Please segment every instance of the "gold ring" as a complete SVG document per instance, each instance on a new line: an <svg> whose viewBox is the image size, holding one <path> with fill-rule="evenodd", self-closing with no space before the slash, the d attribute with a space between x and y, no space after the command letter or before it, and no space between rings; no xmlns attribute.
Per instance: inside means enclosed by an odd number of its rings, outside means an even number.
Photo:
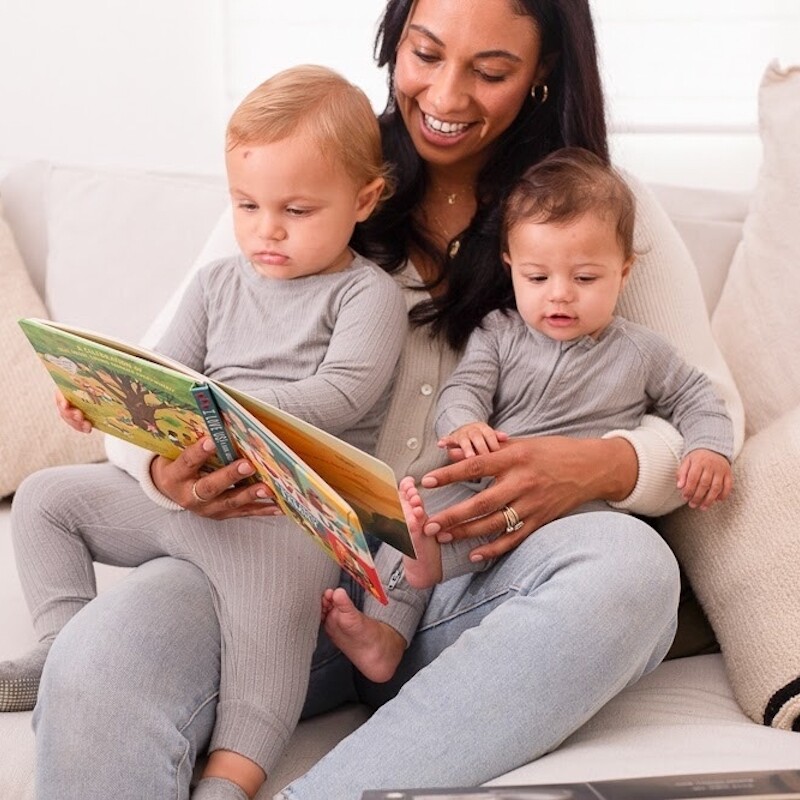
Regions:
<svg viewBox="0 0 800 800"><path fill-rule="evenodd" d="M505 529L502 533L507 534L517 531L524 526L524 522L510 505L503 506L502 512L506 523Z"/></svg>
<svg viewBox="0 0 800 800"><path fill-rule="evenodd" d="M211 498L202 498L197 491L197 484L199 481L199 479L192 484L191 489L191 493L194 499L200 504L204 504L210 502Z"/></svg>

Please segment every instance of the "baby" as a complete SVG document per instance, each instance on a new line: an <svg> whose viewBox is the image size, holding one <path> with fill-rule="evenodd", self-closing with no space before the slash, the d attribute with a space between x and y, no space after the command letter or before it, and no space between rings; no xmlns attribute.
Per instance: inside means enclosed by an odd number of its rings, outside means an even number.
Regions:
<svg viewBox="0 0 800 800"><path fill-rule="evenodd" d="M635 260L633 241L635 200L619 174L591 153L579 148L564 148L531 167L511 193L504 207L502 256L511 274L514 310L496 310L487 315L469 339L463 357L438 397L435 423L440 446L460 451L464 458L496 450L510 437L551 436L598 437L611 430L636 428L644 414L652 411L671 421L684 436L685 452L676 480L692 507L706 508L729 495L732 485L733 430L730 418L705 375L688 365L658 334L613 314ZM330 637L367 678L377 681L389 681L413 636L433 584L464 573L486 569L490 562L470 552L478 545L520 529L524 524L511 506L503 508L506 526L494 536L440 545L435 537L422 533L428 514L412 477L400 481L401 498L418 558L400 557L383 545L375 562L388 583L390 604L384 608L367 598L361 614L343 589L327 590L322 599L324 625ZM430 492L425 502L435 511L457 503L480 489L483 484L458 484ZM610 527L619 512L597 500L572 513L604 511ZM546 526L533 535L545 535Z"/></svg>

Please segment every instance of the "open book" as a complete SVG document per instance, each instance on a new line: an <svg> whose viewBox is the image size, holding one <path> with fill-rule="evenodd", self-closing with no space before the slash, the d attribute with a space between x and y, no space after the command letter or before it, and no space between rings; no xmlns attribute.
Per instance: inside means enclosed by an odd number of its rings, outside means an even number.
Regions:
<svg viewBox="0 0 800 800"><path fill-rule="evenodd" d="M18 322L61 392L97 429L174 460L183 448L210 434L218 450L212 468L246 457L256 471L254 478L270 486L283 512L289 516L368 591L385 604L387 600L365 538L364 530L409 556L415 556L400 504L396 478L389 465L328 433L255 398L205 376L159 354L93 332L50 321L30 318Z"/></svg>
<svg viewBox="0 0 800 800"><path fill-rule="evenodd" d="M800 770L787 770L691 774L582 782L519 786L487 786L479 788L445 788L382 790L371 790L363 792L361 800L690 800L694 798L769 800L800 800Z"/></svg>

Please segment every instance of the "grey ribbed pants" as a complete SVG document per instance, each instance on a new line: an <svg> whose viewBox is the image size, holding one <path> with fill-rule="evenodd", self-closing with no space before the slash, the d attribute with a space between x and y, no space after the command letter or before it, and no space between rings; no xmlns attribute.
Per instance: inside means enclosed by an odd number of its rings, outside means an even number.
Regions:
<svg viewBox="0 0 800 800"><path fill-rule="evenodd" d="M321 592L338 584L339 567L293 523L283 517L239 519L223 521L207 520L189 512L164 510L147 498L133 478L109 464L49 468L28 478L17 491L12 507L12 529L19 574L38 638L52 637L97 594L92 561L130 567L167 555L190 561L204 572L211 586L222 635L221 681L215 728L210 749L228 749L248 757L269 772L280 755L299 718L307 688L310 665L319 626Z"/></svg>

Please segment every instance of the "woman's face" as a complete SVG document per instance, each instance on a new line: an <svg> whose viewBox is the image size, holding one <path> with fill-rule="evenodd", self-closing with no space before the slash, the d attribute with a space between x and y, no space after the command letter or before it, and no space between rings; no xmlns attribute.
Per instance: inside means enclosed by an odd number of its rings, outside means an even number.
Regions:
<svg viewBox="0 0 800 800"><path fill-rule="evenodd" d="M479 169L488 157L490 147L514 120L533 84L543 81L545 71L540 62L541 40L533 18L515 13L510 0L417 0L397 51L395 74L396 102L416 149L424 160L434 165Z"/></svg>

